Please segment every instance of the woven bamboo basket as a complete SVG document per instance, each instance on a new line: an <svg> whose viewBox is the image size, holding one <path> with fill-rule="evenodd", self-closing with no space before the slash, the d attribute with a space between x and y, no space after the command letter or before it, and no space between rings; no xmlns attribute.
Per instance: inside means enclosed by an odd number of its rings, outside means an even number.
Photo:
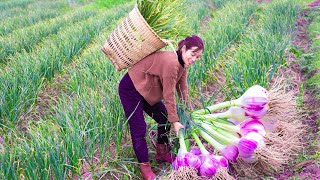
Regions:
<svg viewBox="0 0 320 180"><path fill-rule="evenodd" d="M125 69L132 66L141 60L145 57L167 45L167 43L158 36L152 29L148 24L139 11L139 10L136 4L134 8L128 15L109 36L106 42L101 50L105 53L108 58L114 65L118 71Z"/></svg>

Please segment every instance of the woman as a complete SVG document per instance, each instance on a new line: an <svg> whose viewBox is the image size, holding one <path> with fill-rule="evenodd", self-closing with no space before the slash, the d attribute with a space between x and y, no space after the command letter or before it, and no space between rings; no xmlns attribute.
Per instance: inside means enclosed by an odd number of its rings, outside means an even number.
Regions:
<svg viewBox="0 0 320 180"><path fill-rule="evenodd" d="M177 51L158 51L144 58L129 69L127 74L123 77L119 85L119 94L129 125L134 150L139 163L143 179L153 179L156 177L151 168L148 157L148 151L145 138L146 134L146 123L144 119L143 110L158 123L158 134L156 148L156 160L172 163L174 159L169 152L167 147L168 139L167 135L170 129L170 123L172 124L175 131L178 134L179 129L183 127L178 118L176 107L175 92L177 91L181 101L182 100L191 108L188 95L187 72L187 67L198 60L203 51L204 45L202 39L195 35L179 42ZM165 100L165 104L161 100Z"/></svg>

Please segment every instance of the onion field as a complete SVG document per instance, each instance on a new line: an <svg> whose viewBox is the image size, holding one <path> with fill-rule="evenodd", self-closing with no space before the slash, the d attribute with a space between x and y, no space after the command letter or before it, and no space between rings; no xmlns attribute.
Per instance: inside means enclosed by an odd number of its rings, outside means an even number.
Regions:
<svg viewBox="0 0 320 180"><path fill-rule="evenodd" d="M133 8L137 1L129 0L0 0L0 179L141 179L139 165L133 150L127 121L118 94L118 84L127 70L118 71L101 50L108 37ZM191 35L196 34L204 40L205 48L200 60L188 69L189 94L196 111L215 104L238 98L254 85L259 85L267 89L270 96L269 110L264 118L267 123L264 149L257 154L258 162L248 163L241 160L229 164L227 179L320 179L320 173L320 2L315 0L186 0L184 10ZM170 163L158 163L154 160L157 123L146 115L146 119L148 126L146 139L149 147L149 156L152 168L159 179L202 179L197 174L189 176L173 171ZM170 137L173 152L177 153L178 138L172 133ZM210 152L214 152L214 148L202 141ZM196 142L190 139L188 147L196 146Z"/></svg>

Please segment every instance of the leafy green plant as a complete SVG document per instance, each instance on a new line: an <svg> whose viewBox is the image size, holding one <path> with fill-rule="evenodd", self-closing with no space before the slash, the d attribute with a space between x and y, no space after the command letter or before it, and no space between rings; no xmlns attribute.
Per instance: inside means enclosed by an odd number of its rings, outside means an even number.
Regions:
<svg viewBox="0 0 320 180"><path fill-rule="evenodd" d="M120 18L128 9L133 7L129 4L117 9L116 14L113 9L104 12L99 16L106 17L101 19L96 16L91 17L87 20L76 23L72 29L67 26L64 30L60 30L58 34L52 35L50 36L44 41L31 53L22 52L22 53L16 54L16 58L8 63L6 69L0 69L0 81L1 86L0 90L2 95L0 99L0 121L4 123L3 119L6 119L6 122L17 122L21 113L29 108L35 101L38 92L44 81L52 79L57 71L61 71L63 66L71 61L74 56L80 53L83 48L101 31L111 22Z"/></svg>
<svg viewBox="0 0 320 180"><path fill-rule="evenodd" d="M230 93L234 96L242 93L244 89L258 83L264 87L268 87L269 83L277 72L278 68L285 64L284 52L290 43L290 34L292 31L294 22L297 14L300 8L300 6L292 1L282 0L266 5L260 15L260 19L256 22L257 26L251 27L241 39L241 42L236 49L231 61L227 65L225 69L225 74L227 81L228 93Z"/></svg>
<svg viewBox="0 0 320 180"><path fill-rule="evenodd" d="M315 72L314 73L308 73L312 76L308 81L308 85L310 86L317 91L316 94L317 98L320 99L320 93L319 89L320 85L320 75L319 71L320 67L320 54L319 50L320 46L320 40L319 35L320 21L319 14L320 16L320 11L315 9L311 12L310 17L314 18L313 19L313 20L309 27L309 33L311 40L312 43L311 48L311 52L312 56L307 65L310 69L311 72Z"/></svg>
<svg viewBox="0 0 320 180"><path fill-rule="evenodd" d="M245 33L249 21L255 13L257 9L257 5L255 3L248 1L239 0L226 3L219 9L214 12L214 18L209 22L205 32L203 33L203 37L205 44L205 50L201 58L200 62L195 63L189 70L189 75L188 80L191 82L202 82L208 81L209 75L204 73L198 73L201 72L208 72L212 70L216 70L216 66L220 64L223 66L225 60L219 61L229 50L232 46L238 42L240 38L242 33ZM213 77L210 74L212 80L218 77Z"/></svg>
<svg viewBox="0 0 320 180"><path fill-rule="evenodd" d="M1 2L0 5L0 9L1 11L15 7L23 7L23 8L27 6L29 4L34 2L36 0L22 0L20 1L15 1Z"/></svg>
<svg viewBox="0 0 320 180"><path fill-rule="evenodd" d="M9 18L5 19L7 20L2 20L0 24L0 35L3 36L4 36L12 32L13 31L23 27L29 26L33 25L37 23L48 19L58 17L62 13L64 12L59 9L52 9L54 10L46 9L41 9L41 10L31 13L28 15L21 15Z"/></svg>
<svg viewBox="0 0 320 180"><path fill-rule="evenodd" d="M125 3L132 1L133 0L96 0L95 3L98 7L109 8L110 8L114 6Z"/></svg>
<svg viewBox="0 0 320 180"><path fill-rule="evenodd" d="M96 15L96 12L92 11L88 11L81 9L75 11L56 18L53 18L47 21L43 21L34 25L19 29L12 32L11 34L0 39L0 63L5 63L11 59L15 59L15 57L10 57L18 53L22 52L24 50L27 52L31 52L35 45L45 38L50 35L56 34L65 27L80 21L87 19L92 16Z"/></svg>
<svg viewBox="0 0 320 180"><path fill-rule="evenodd" d="M160 38L170 40L175 40L179 37L188 35L190 31L189 27L187 25L185 13L182 13L185 7L184 3L186 2L183 0L137 0L137 5L140 12L149 25L156 33Z"/></svg>

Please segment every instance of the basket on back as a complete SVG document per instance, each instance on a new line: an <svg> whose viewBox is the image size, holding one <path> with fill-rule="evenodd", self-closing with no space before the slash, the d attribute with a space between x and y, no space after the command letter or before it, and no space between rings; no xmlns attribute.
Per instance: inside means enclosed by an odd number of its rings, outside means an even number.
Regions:
<svg viewBox="0 0 320 180"><path fill-rule="evenodd" d="M139 11L139 10L136 4L134 8L128 15L120 24L109 36L106 42L102 48L102 50L111 61L114 65L118 71L132 66L143 58L160 49L168 44L158 36L152 29L145 20Z"/></svg>

